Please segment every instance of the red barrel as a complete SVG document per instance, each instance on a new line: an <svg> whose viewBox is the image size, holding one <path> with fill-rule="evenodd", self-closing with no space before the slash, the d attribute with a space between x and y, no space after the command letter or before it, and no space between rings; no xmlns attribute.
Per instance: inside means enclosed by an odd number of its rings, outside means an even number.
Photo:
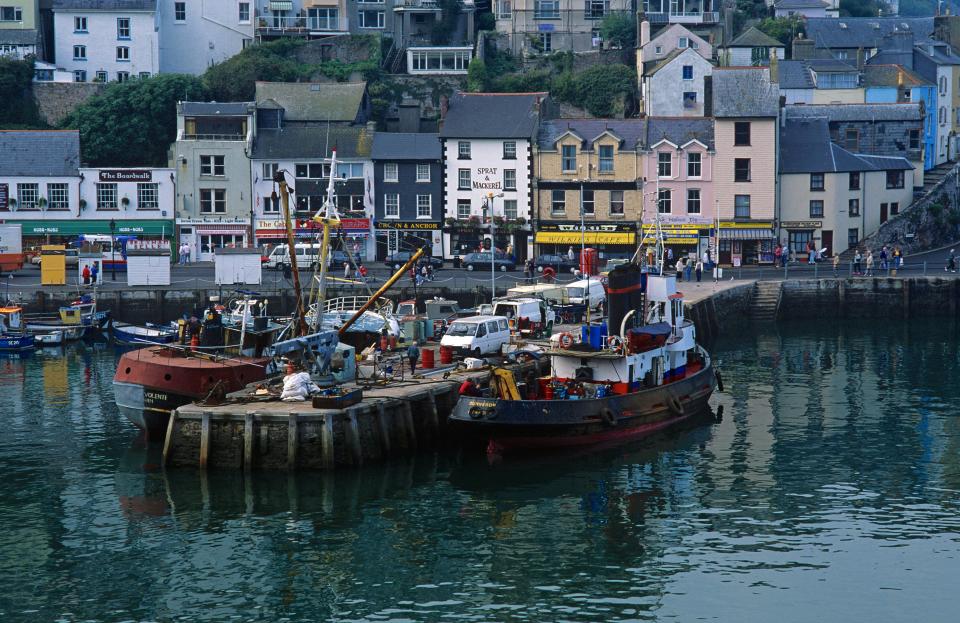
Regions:
<svg viewBox="0 0 960 623"><path fill-rule="evenodd" d="M553 387L551 383L547 383L544 387L544 400L552 400L554 396L554 391Z"/></svg>
<svg viewBox="0 0 960 623"><path fill-rule="evenodd" d="M393 335L389 335L389 345L391 350L395 350L397 345L397 336Z"/></svg>
<svg viewBox="0 0 960 623"><path fill-rule="evenodd" d="M597 250L592 248L584 248L580 255L580 270L585 275L597 275L599 266Z"/></svg>
<svg viewBox="0 0 960 623"><path fill-rule="evenodd" d="M443 365L452 364L453 360L453 353L452 349L446 346L440 346L440 363Z"/></svg>
<svg viewBox="0 0 960 623"><path fill-rule="evenodd" d="M388 336L384 335L382 335L380 341L380 350L383 351L387 351L389 346L389 341Z"/></svg>
<svg viewBox="0 0 960 623"><path fill-rule="evenodd" d="M434 369L434 350L425 348L421 350L421 355L420 364L422 369Z"/></svg>

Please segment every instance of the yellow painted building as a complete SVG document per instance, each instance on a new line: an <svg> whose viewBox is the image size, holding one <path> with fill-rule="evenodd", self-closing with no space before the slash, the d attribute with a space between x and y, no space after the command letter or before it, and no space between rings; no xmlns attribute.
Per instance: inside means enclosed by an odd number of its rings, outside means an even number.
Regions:
<svg viewBox="0 0 960 623"><path fill-rule="evenodd" d="M0 29L34 30L38 28L39 18L38 0L3 0L0 3Z"/></svg>

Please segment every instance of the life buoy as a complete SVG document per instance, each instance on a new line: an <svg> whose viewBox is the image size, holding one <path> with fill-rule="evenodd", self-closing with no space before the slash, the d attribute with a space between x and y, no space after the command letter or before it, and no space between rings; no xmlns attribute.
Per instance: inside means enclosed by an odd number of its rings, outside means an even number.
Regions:
<svg viewBox="0 0 960 623"><path fill-rule="evenodd" d="M625 351L625 346L624 341L621 337L617 336L609 336L607 339L607 344L608 348L614 352L619 355L623 355Z"/></svg>
<svg viewBox="0 0 960 623"><path fill-rule="evenodd" d="M719 370L715 370L715 376L717 383L717 387L719 391L723 392L724 390L724 385L722 379L721 374Z"/></svg>
<svg viewBox="0 0 960 623"><path fill-rule="evenodd" d="M666 403L669 410L677 416L683 416L685 411L682 402L676 396L672 394L668 394Z"/></svg>
<svg viewBox="0 0 960 623"><path fill-rule="evenodd" d="M558 344L561 349L569 349L573 345L574 341L572 334L565 332L560 334Z"/></svg>
<svg viewBox="0 0 960 623"><path fill-rule="evenodd" d="M613 411L609 408L603 408L600 412L601 418L606 425L610 426L614 426L617 424L617 420L616 416Z"/></svg>

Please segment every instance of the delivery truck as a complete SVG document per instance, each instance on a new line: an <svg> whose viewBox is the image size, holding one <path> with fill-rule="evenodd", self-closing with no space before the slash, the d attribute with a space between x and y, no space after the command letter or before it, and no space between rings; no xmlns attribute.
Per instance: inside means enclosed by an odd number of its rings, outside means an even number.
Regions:
<svg viewBox="0 0 960 623"><path fill-rule="evenodd" d="M23 267L24 261L24 257L22 245L22 228L20 224L0 224L0 272L5 273L19 270Z"/></svg>

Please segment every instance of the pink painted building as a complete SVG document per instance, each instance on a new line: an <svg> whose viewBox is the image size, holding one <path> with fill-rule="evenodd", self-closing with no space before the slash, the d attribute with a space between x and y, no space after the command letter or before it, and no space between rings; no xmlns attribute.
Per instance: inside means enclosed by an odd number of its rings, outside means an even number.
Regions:
<svg viewBox="0 0 960 623"><path fill-rule="evenodd" d="M648 243L655 218L658 212L668 246L673 248L675 258L680 254L696 253L699 257L709 246L711 230L715 225L716 211L713 185L715 161L714 134L714 120L707 118L648 117L643 141L642 170L644 189L643 229Z"/></svg>

